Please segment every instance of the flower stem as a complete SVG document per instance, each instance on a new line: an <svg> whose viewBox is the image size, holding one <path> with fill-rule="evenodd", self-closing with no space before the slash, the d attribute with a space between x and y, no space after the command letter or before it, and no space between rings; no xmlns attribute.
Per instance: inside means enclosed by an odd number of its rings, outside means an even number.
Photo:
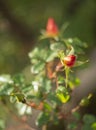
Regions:
<svg viewBox="0 0 96 130"><path fill-rule="evenodd" d="M69 72L69 68L67 66L65 69L65 77L66 75L65 83L66 89L68 86L68 82Z"/></svg>

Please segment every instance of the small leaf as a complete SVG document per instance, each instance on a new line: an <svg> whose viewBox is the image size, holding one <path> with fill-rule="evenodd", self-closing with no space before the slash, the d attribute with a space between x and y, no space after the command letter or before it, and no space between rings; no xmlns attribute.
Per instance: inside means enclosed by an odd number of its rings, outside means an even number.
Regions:
<svg viewBox="0 0 96 130"><path fill-rule="evenodd" d="M72 77L73 78L69 81L68 85L69 83L69 86L72 90L80 85L80 79Z"/></svg>
<svg viewBox="0 0 96 130"><path fill-rule="evenodd" d="M82 128L81 130L93 130L91 126L89 124L85 124Z"/></svg>
<svg viewBox="0 0 96 130"><path fill-rule="evenodd" d="M5 128L5 121L2 119L0 119L0 130L4 130Z"/></svg>
<svg viewBox="0 0 96 130"><path fill-rule="evenodd" d="M55 108L57 104L60 105L61 105L61 102L56 95L57 94L50 92L52 93L49 93L47 98L49 102L50 101L52 104L52 108Z"/></svg>
<svg viewBox="0 0 96 130"><path fill-rule="evenodd" d="M18 101L24 103L25 102L25 98L24 94L21 94L17 93L13 95L16 96L17 100Z"/></svg>
<svg viewBox="0 0 96 130"><path fill-rule="evenodd" d="M68 127L69 130L75 130L77 126L77 123L75 122L73 122L69 124Z"/></svg>
<svg viewBox="0 0 96 130"><path fill-rule="evenodd" d="M49 79L45 78L41 79L41 82L40 82L42 85L42 91L46 92L44 93L49 93L51 89L51 81Z"/></svg>
<svg viewBox="0 0 96 130"><path fill-rule="evenodd" d="M65 95L62 93L57 93L57 97L59 98L62 103L64 103L68 102L69 98L70 100L70 95Z"/></svg>
<svg viewBox="0 0 96 130"><path fill-rule="evenodd" d="M59 100L63 103L65 103L69 101L70 97L70 96L67 89L66 88L62 86L58 86L57 91L56 89L56 94Z"/></svg>
<svg viewBox="0 0 96 130"><path fill-rule="evenodd" d="M24 75L20 74L18 74L13 77L14 84L18 85L22 85L24 83L25 79Z"/></svg>
<svg viewBox="0 0 96 130"><path fill-rule="evenodd" d="M51 105L50 105L46 102L44 102L44 106L45 110L51 111L52 110Z"/></svg>
<svg viewBox="0 0 96 130"><path fill-rule="evenodd" d="M83 98L80 102L80 106L88 106L89 104L90 103L88 98Z"/></svg>
<svg viewBox="0 0 96 130"><path fill-rule="evenodd" d="M83 120L85 124L91 124L96 121L96 118L92 115L86 114L88 115L84 115Z"/></svg>
<svg viewBox="0 0 96 130"><path fill-rule="evenodd" d="M72 113L74 117L78 120L79 120L81 116L80 115L78 112L73 112L75 113Z"/></svg>
<svg viewBox="0 0 96 130"><path fill-rule="evenodd" d="M31 69L31 72L34 73L39 73L40 71L44 69L45 62L44 64L44 62L38 60L38 63L34 64Z"/></svg>
<svg viewBox="0 0 96 130"><path fill-rule="evenodd" d="M12 83L11 76L9 75L1 75L0 78L0 84L5 83Z"/></svg>
<svg viewBox="0 0 96 130"><path fill-rule="evenodd" d="M96 130L96 122L95 122L91 125L92 129L92 130Z"/></svg>
<svg viewBox="0 0 96 130"><path fill-rule="evenodd" d="M26 105L27 104L23 104L19 102L16 103L16 107L17 109L19 114L22 115L27 114L31 114L32 112L32 111L31 107Z"/></svg>
<svg viewBox="0 0 96 130"><path fill-rule="evenodd" d="M43 126L43 125L48 123L50 119L50 117L49 113L45 112L41 112L38 117L36 123L37 126Z"/></svg>
<svg viewBox="0 0 96 130"><path fill-rule="evenodd" d="M89 62L89 60L85 60L87 61L76 61L75 65L74 66L74 67L78 67L79 66L84 65L84 64Z"/></svg>
<svg viewBox="0 0 96 130"><path fill-rule="evenodd" d="M0 96L6 95L10 95L14 88L13 87L11 84L5 84L1 86L0 89Z"/></svg>
<svg viewBox="0 0 96 130"><path fill-rule="evenodd" d="M10 102L12 103L16 103L17 101L17 100L16 96L10 96Z"/></svg>
<svg viewBox="0 0 96 130"><path fill-rule="evenodd" d="M88 106L90 102L90 100L92 96L91 92L88 96L82 99L81 98L80 105L81 106Z"/></svg>
<svg viewBox="0 0 96 130"><path fill-rule="evenodd" d="M66 30L68 28L69 24L68 22L67 22L63 24L60 30L60 35L64 35L63 34Z"/></svg>

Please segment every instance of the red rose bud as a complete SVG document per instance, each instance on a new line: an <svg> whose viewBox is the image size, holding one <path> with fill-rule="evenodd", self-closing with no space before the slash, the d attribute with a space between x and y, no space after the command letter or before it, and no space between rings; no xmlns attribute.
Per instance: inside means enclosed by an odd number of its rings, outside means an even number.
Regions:
<svg viewBox="0 0 96 130"><path fill-rule="evenodd" d="M76 60L76 56L74 55L70 55L65 57L64 58L63 62L66 66L70 67L74 66Z"/></svg>
<svg viewBox="0 0 96 130"><path fill-rule="evenodd" d="M58 28L53 18L49 18L47 23L46 30L48 36L56 36L58 33Z"/></svg>

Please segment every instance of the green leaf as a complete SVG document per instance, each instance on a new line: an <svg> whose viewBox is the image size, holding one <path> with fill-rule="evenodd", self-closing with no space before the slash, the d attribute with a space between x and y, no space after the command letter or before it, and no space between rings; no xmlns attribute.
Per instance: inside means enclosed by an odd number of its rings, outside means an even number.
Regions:
<svg viewBox="0 0 96 130"><path fill-rule="evenodd" d="M89 125L91 124L85 124L82 128L81 130L93 130L91 126Z"/></svg>
<svg viewBox="0 0 96 130"><path fill-rule="evenodd" d="M1 75L0 78L0 84L2 85L4 83L12 83L11 76L9 75Z"/></svg>
<svg viewBox="0 0 96 130"><path fill-rule="evenodd" d="M2 119L0 119L0 130L4 130L5 128L5 121Z"/></svg>
<svg viewBox="0 0 96 130"><path fill-rule="evenodd" d="M44 106L45 110L51 111L52 109L51 105L50 105L46 102L44 102Z"/></svg>
<svg viewBox="0 0 96 130"><path fill-rule="evenodd" d="M10 96L10 102L12 103L16 103L17 101L17 97L15 96Z"/></svg>
<svg viewBox="0 0 96 130"><path fill-rule="evenodd" d="M64 32L65 32L69 25L68 21L67 23L66 21L62 26L60 30L60 36L62 36Z"/></svg>
<svg viewBox="0 0 96 130"><path fill-rule="evenodd" d="M68 102L69 98L70 100L70 95L66 95L62 93L57 93L58 100L59 98L61 102L64 103Z"/></svg>
<svg viewBox="0 0 96 130"><path fill-rule="evenodd" d="M96 118L92 115L86 114L88 115L84 115L83 120L85 124L91 124L96 121Z"/></svg>
<svg viewBox="0 0 96 130"><path fill-rule="evenodd" d="M24 83L25 79L24 75L20 74L18 74L14 76L13 79L14 84L16 84L16 86L20 86L21 87Z"/></svg>
<svg viewBox="0 0 96 130"><path fill-rule="evenodd" d="M44 126L43 125L48 123L50 121L50 117L49 113L45 112L41 112L38 117L36 123L36 125L40 126Z"/></svg>
<svg viewBox="0 0 96 130"><path fill-rule="evenodd" d="M42 85L40 89L43 91L41 92L48 93L49 93L51 89L51 82L48 78L44 77L45 78L41 78L40 81L41 85Z"/></svg>
<svg viewBox="0 0 96 130"><path fill-rule="evenodd" d="M28 106L25 104L18 102L16 103L16 107L17 109L19 114L22 115L27 114L31 115L32 113L32 108L29 106Z"/></svg>
<svg viewBox="0 0 96 130"><path fill-rule="evenodd" d="M81 41L77 38L72 38L74 39L70 38L69 39L65 39L64 41L67 46L73 46L76 54L79 54L84 53L83 49L81 48L86 48L87 46L87 44Z"/></svg>
<svg viewBox="0 0 96 130"><path fill-rule="evenodd" d="M75 51L73 47L71 46L70 45L70 50L68 50L67 55L71 55L74 54Z"/></svg>
<svg viewBox="0 0 96 130"><path fill-rule="evenodd" d="M75 122L73 122L69 124L68 127L69 130L75 130L77 126L77 123Z"/></svg>
<svg viewBox="0 0 96 130"><path fill-rule="evenodd" d="M64 76L58 76L58 84L62 84L66 81L65 80Z"/></svg>
<svg viewBox="0 0 96 130"><path fill-rule="evenodd" d="M88 106L90 102L88 98L86 97L87 98L83 98L80 102L80 106Z"/></svg>
<svg viewBox="0 0 96 130"><path fill-rule="evenodd" d="M37 97L35 96L31 94L32 95L27 95L27 97L25 97L29 100L31 100Z"/></svg>
<svg viewBox="0 0 96 130"><path fill-rule="evenodd" d="M18 98L16 99L20 102L24 102L23 103L25 102L25 98L24 94L16 93L17 94L13 94Z"/></svg>
<svg viewBox="0 0 96 130"><path fill-rule="evenodd" d="M47 59L46 57L46 62L50 62L51 61L55 58L57 57L58 53L56 51L52 51L52 53L50 50L50 54L49 52Z"/></svg>
<svg viewBox="0 0 96 130"><path fill-rule="evenodd" d="M72 77L71 81L70 79L68 83L69 85L69 86L72 90L80 85L80 79L78 78Z"/></svg>
<svg viewBox="0 0 96 130"><path fill-rule="evenodd" d="M50 50L51 48L52 52L56 52L55 53L61 50L65 50L65 45L61 42L56 42L51 44L50 45Z"/></svg>
<svg viewBox="0 0 96 130"><path fill-rule="evenodd" d="M69 101L70 97L70 96L67 89L66 88L62 86L58 86L57 91L56 89L56 94L59 100L63 103L65 103Z"/></svg>
<svg viewBox="0 0 96 130"><path fill-rule="evenodd" d="M1 86L0 89L0 96L6 95L10 95L12 92L14 88L13 87L11 84L5 84Z"/></svg>
<svg viewBox="0 0 96 130"><path fill-rule="evenodd" d="M27 84L25 84L22 88L22 92L26 94L31 92L34 91L34 87L33 87L32 83L30 84L25 85Z"/></svg>
<svg viewBox="0 0 96 130"><path fill-rule="evenodd" d="M81 116L80 117L80 113L76 112L75 112L73 113L72 113L75 118L75 119L79 120Z"/></svg>
<svg viewBox="0 0 96 130"><path fill-rule="evenodd" d="M52 92L48 94L47 100L52 103L52 108L55 108L57 104L60 105L61 105L61 102L56 95L57 94Z"/></svg>
<svg viewBox="0 0 96 130"><path fill-rule="evenodd" d="M95 122L91 125L92 129L92 130L96 130L96 122Z"/></svg>
<svg viewBox="0 0 96 130"><path fill-rule="evenodd" d="M89 62L88 60L84 61L76 61L75 65L73 66L76 67L77 67L85 64Z"/></svg>
<svg viewBox="0 0 96 130"><path fill-rule="evenodd" d="M44 69L45 63L41 61L37 60L39 61L33 65L31 69L32 73L36 73L36 74L40 72L40 71Z"/></svg>

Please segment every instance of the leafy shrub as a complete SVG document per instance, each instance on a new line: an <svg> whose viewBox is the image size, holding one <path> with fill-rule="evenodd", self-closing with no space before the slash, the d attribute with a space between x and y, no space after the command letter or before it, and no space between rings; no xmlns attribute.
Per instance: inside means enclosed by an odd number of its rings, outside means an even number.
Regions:
<svg viewBox="0 0 96 130"><path fill-rule="evenodd" d="M46 29L41 31L41 34L38 40L38 42L35 48L28 54L30 58L31 64L31 68L32 78L31 76L32 81L26 83L26 79L23 74L18 74L12 77L11 75L1 75L0 78L0 98L2 102L5 100L5 96L13 105L14 103L20 115L21 114L27 113L31 114L31 110L34 109L39 110L40 112L36 121L37 126L42 126L52 122L56 124L62 119L66 119L68 114L62 113L63 105L69 102L71 98L71 94L74 89L80 84L80 80L78 79L74 73L79 67L88 61L84 59L84 53L83 48L87 47L86 43L81 42L78 38L65 38L63 37L65 29L66 29L65 24L60 30L58 27L53 18L49 18L47 24ZM89 96L81 100L77 107L71 110L70 113L71 114L78 110L80 107L88 104L91 97L91 95L87 95ZM95 124L92 124L95 120L95 118L93 122L93 117L85 116L83 119L84 123L90 125L91 122L93 130L95 128ZM71 126L71 123L69 129L75 129L77 125L73 123ZM81 129L83 130L87 129L88 126L84 125L85 126ZM86 122L86 118L88 118L90 123ZM83 61L81 60L82 58L83 56ZM78 116L75 115L77 119ZM0 126L3 128L3 125Z"/></svg>

